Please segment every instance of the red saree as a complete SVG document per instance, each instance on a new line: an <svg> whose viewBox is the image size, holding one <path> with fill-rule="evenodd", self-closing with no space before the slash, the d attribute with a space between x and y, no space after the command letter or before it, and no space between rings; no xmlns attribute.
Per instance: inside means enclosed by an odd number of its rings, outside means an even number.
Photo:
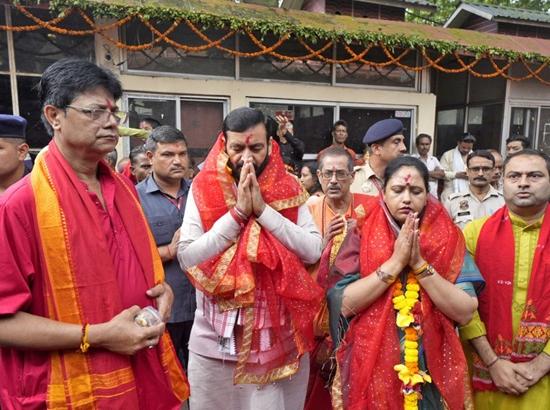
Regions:
<svg viewBox="0 0 550 410"><path fill-rule="evenodd" d="M512 225L507 207L502 207L485 222L480 232L475 253L475 260L486 282L486 286L479 298L479 314L486 327L488 340L498 356L514 362L523 362L532 360L543 350L550 339L550 255L548 251L550 244L550 206L546 210L535 253L527 293L526 305L521 317L520 326L515 335L512 326L512 304L514 284L515 254L515 243ZM474 353L473 385L476 390L497 390L485 365L478 355Z"/></svg>
<svg viewBox="0 0 550 410"><path fill-rule="evenodd" d="M251 216L241 233L238 241L216 257L188 270L190 278L197 288L214 300L221 311L240 308L244 319L241 337L237 338L237 362L234 379L236 383L268 383L290 376L298 370L300 356L313 347L313 328L312 323L322 297L322 291L309 275L300 259L283 245ZM235 181L227 167L228 157L224 148L224 140L220 134L201 171L193 181L194 198L200 213L205 232L236 203ZM268 164L258 179L264 202L296 224L298 213L298 207L305 202L307 195L295 177L286 172L276 143L274 143ZM248 363L251 351L260 346L260 325L267 309L270 325L271 352L276 352L275 359L263 364ZM290 336L295 347L290 354L283 344Z"/></svg>
<svg viewBox="0 0 550 410"><path fill-rule="evenodd" d="M401 363L400 348L392 299L394 284L376 301L352 320L337 354L338 368L333 387L333 407L349 410L378 409L403 409L402 385L392 366ZM426 292L421 289L421 309L420 320L423 331L423 345L429 373L447 405L451 409L462 409L465 396L464 383L466 372L466 361L453 322L446 317L434 306ZM420 245L423 256L445 279L454 282L460 273L465 251L464 239L460 231L453 223L440 203L429 198L420 225ZM379 197L372 197L366 209L366 217L361 233L360 262L360 273L363 277L372 273L392 255L395 235L390 227Z"/></svg>
<svg viewBox="0 0 550 410"><path fill-rule="evenodd" d="M98 224L97 209L84 185L60 153L53 140L47 149L40 153L31 174L31 180L41 244L47 317L58 321L78 324L107 322L122 310L115 270L105 243L105 237ZM158 406L166 408L176 408L188 397L189 389L185 378L179 365L167 333L165 333L155 350L143 353L156 355L156 361L161 363L162 374L156 374L147 367L148 357L137 358L131 363L131 358L100 349L92 349L86 354L73 351L59 351L51 353L47 398L47 408L152 408ZM115 204L118 209L125 210L121 214L124 226L130 237L147 283L150 287L162 280L164 275L161 262L153 239L136 197L123 178L112 172L116 187ZM140 384L145 382L154 383L171 393L154 399L155 403L149 402L141 395ZM135 380L138 375L148 380Z"/></svg>

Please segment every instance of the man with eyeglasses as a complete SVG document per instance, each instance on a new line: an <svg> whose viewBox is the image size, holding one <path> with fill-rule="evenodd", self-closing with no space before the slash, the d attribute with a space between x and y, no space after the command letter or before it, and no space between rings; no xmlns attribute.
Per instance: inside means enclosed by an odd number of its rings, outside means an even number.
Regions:
<svg viewBox="0 0 550 410"><path fill-rule="evenodd" d="M473 257L485 281L485 289L478 295L479 307L472 320L460 329L462 339L466 341L466 352L470 365L475 408L481 410L530 410L548 408L550 393L550 219L548 203L550 199L550 158L545 154L529 148L507 157L504 163L504 193L505 205L491 216L475 220L465 227L464 232L467 250Z"/></svg>
<svg viewBox="0 0 550 410"><path fill-rule="evenodd" d="M344 147L332 146L322 151L318 159L319 163L317 174L324 193L321 199L309 205L310 212L323 238L323 254L336 254L341 246L346 235L353 227L357 218L364 214L363 205L370 196L349 191L354 177L354 161L349 152ZM316 332L317 348L313 351L318 353L311 356L311 370L310 383L305 410L331 410L330 392L327 388L326 372L321 371L325 362L331 358L325 353L332 349L331 343L328 339L328 328L323 329L322 326L316 326ZM314 276L318 277L319 269L314 269ZM328 265L323 267L328 269Z"/></svg>
<svg viewBox="0 0 550 410"><path fill-rule="evenodd" d="M447 211L453 220L460 228L464 228L467 223L475 219L491 215L504 204L503 195L490 185L493 177L495 160L493 156L489 151L483 150L477 150L469 154L466 159L467 173L469 184L467 190L450 195L448 200L445 204Z"/></svg>
<svg viewBox="0 0 550 410"><path fill-rule="evenodd" d="M85 60L63 59L48 67L43 74L38 87L42 108L42 120L53 141L38 155L32 173L13 185L0 199L0 407L5 408L70 408L179 409L188 395L188 386L163 323L169 315L173 296L169 286L165 285L161 260L131 182L110 169L103 159L118 143L118 126L124 117L115 104L122 95L121 83L111 72ZM148 317L142 311L141 320L135 318L145 306ZM159 313L153 316L155 306Z"/></svg>
<svg viewBox="0 0 550 410"><path fill-rule="evenodd" d="M397 119L384 119L373 124L367 131L363 139L363 143L367 146L369 154L368 159L364 165L355 168L355 178L350 188L350 192L376 196L381 193L383 184L384 172L388 163L392 160L402 155L406 154L405 138L403 134L403 125L401 121Z"/></svg>

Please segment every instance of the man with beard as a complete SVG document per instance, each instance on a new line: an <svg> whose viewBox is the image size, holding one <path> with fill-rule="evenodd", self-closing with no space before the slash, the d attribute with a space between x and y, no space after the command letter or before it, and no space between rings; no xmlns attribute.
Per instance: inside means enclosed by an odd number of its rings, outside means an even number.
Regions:
<svg viewBox="0 0 550 410"><path fill-rule="evenodd" d="M152 168L151 174L136 186L142 206L155 240L164 268L166 281L171 287L174 293L174 302L171 315L166 324L176 351L182 364L186 367L188 360L188 343L195 310L195 293L194 288L180 267L176 257L179 234L179 229L182 223L189 186L188 182L184 178L189 166L188 148L184 135L176 128L169 126L161 126L154 129L148 138L145 145L146 154Z"/></svg>
<svg viewBox="0 0 550 410"><path fill-rule="evenodd" d="M476 409L525 410L548 408L550 392L550 220L548 202L550 198L550 158L545 154L534 150L526 149L506 158L504 165L504 197L506 205L490 217L476 220L466 226L464 233L466 244L486 282L485 288L479 296L479 308L471 322L461 328L461 337L469 341L474 350L471 359L472 382Z"/></svg>
<svg viewBox="0 0 550 410"><path fill-rule="evenodd" d="M189 345L190 355L188 370L193 391L190 406L193 410L223 408L229 410L303 408L309 372L309 358L307 353L313 346L313 320L322 300L322 291L306 271L304 264L313 264L320 258L321 238L305 203L308 196L295 177L286 172L277 144L268 139L263 115L259 110L243 107L230 112L224 120L222 130L208 156L201 171L194 179L188 198L178 251L179 261L197 288L197 307Z"/></svg>
<svg viewBox="0 0 550 410"><path fill-rule="evenodd" d="M475 219L491 215L505 203L501 193L490 185L494 171L495 160L493 156L489 151L483 150L478 150L469 154L466 161L467 165L467 172L469 183L467 190L449 195L448 203L445 203L446 209L453 220L460 228L464 228L467 223Z"/></svg>
<svg viewBox="0 0 550 410"><path fill-rule="evenodd" d="M466 158L473 148L476 139L471 133L464 133L458 138L456 147L446 152L442 155L440 163L445 173L445 182L443 191L440 198L443 203L447 201L450 194L465 191L468 187L468 176L466 172Z"/></svg>
<svg viewBox="0 0 550 410"><path fill-rule="evenodd" d="M377 122L368 129L363 139L363 143L368 146L369 154L368 161L362 166L356 167L355 172L355 178L349 190L353 193L359 193L376 196L381 192L383 183L383 177L386 166L391 160L400 156L406 153L405 138L403 135L403 125L401 121L397 119L386 119Z"/></svg>

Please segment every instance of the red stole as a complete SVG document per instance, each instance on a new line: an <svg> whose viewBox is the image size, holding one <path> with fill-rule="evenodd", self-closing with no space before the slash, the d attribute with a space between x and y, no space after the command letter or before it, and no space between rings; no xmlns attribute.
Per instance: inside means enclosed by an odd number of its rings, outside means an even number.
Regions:
<svg viewBox="0 0 550 410"><path fill-rule="evenodd" d="M313 347L313 328L312 323L322 297L322 291L309 275L300 259L269 232L262 228L255 218L251 217L241 233L238 242L214 258L188 270L190 278L196 287L215 300L221 310L240 308L244 316L243 335L237 346L238 358L235 375L235 383L267 383L290 376L297 371L300 356ZM228 158L224 148L224 140L221 133L193 184L193 194L205 232L236 203L236 189L234 180L227 166ZM267 165L258 179L264 202L296 224L299 206L306 202L307 193L303 190L296 177L286 172L277 144L273 142L271 154ZM271 347L280 353L275 361L255 368L247 361L253 346L260 346L259 317L265 313L265 308L269 313L275 344ZM297 355L286 354L283 344L284 333L291 329ZM290 317L290 324L286 323L285 329L281 329L281 310ZM258 295L266 296L264 302L256 300Z"/></svg>
<svg viewBox="0 0 550 410"><path fill-rule="evenodd" d="M342 399L344 409L402 409L401 383L392 367L401 362L400 349L392 299L394 284L369 307L353 319L341 345L337 352L338 369L336 390L341 392L333 398L333 404ZM453 322L437 309L425 291L421 288L421 324L423 332L423 345L430 375L450 409L462 409L465 397L464 382L466 372L466 361ZM463 263L465 248L463 235L450 219L441 204L434 199L429 198L420 225L420 245L423 256L437 271L440 275L451 282L455 282ZM362 277L372 273L392 255L395 238L382 207L380 197L371 197L361 235L360 267Z"/></svg>
<svg viewBox="0 0 550 410"><path fill-rule="evenodd" d="M515 244L512 224L507 207L502 207L485 222L480 232L475 253L475 261L486 282L485 288L479 298L479 314L486 327L488 340L498 356L514 362L530 361L543 350L550 338L550 253L547 249L550 245L550 207L547 207L534 256L527 294L526 303L515 338L512 326L512 306L515 272ZM474 368L473 385L476 390L496 390L485 366L478 356L474 354Z"/></svg>
<svg viewBox="0 0 550 410"><path fill-rule="evenodd" d="M106 243L104 235L98 223L97 209L81 181L59 151L54 140L39 155L31 175L32 188L35 196L37 224L39 228L42 256L48 317L54 320L81 325L85 323L95 324L108 321L122 310L115 270ZM55 351L51 355L47 401L48 408L91 406L108 408L139 407L139 381L135 380L134 370L141 371L140 375L148 373L141 360L135 360L136 369L132 369L130 358L101 349L92 349L86 354L74 351ZM123 222L139 260L146 282L150 287L163 279L164 274L155 244L136 196L123 177L110 171L116 186L115 205L120 211ZM161 374L154 374L159 380L159 386L167 386L174 392L167 396L162 403L168 408L176 406L188 397L188 386L177 360L167 332L154 352L162 365Z"/></svg>

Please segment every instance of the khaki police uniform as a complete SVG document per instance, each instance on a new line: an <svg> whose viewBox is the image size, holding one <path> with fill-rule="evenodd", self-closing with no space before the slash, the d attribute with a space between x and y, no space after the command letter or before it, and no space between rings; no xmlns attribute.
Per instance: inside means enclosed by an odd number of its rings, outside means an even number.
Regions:
<svg viewBox="0 0 550 410"><path fill-rule="evenodd" d="M362 166L355 167L355 175L354 180L350 188L350 193L356 193L374 196L377 196L379 193L379 187L381 190L383 183L376 175L368 163Z"/></svg>
<svg viewBox="0 0 550 410"><path fill-rule="evenodd" d="M490 216L497 210L504 205L504 200L503 195L491 186L485 197L480 201L469 189L464 192L454 193L449 195L448 200L445 206L454 223L462 229L470 221L486 216Z"/></svg>

